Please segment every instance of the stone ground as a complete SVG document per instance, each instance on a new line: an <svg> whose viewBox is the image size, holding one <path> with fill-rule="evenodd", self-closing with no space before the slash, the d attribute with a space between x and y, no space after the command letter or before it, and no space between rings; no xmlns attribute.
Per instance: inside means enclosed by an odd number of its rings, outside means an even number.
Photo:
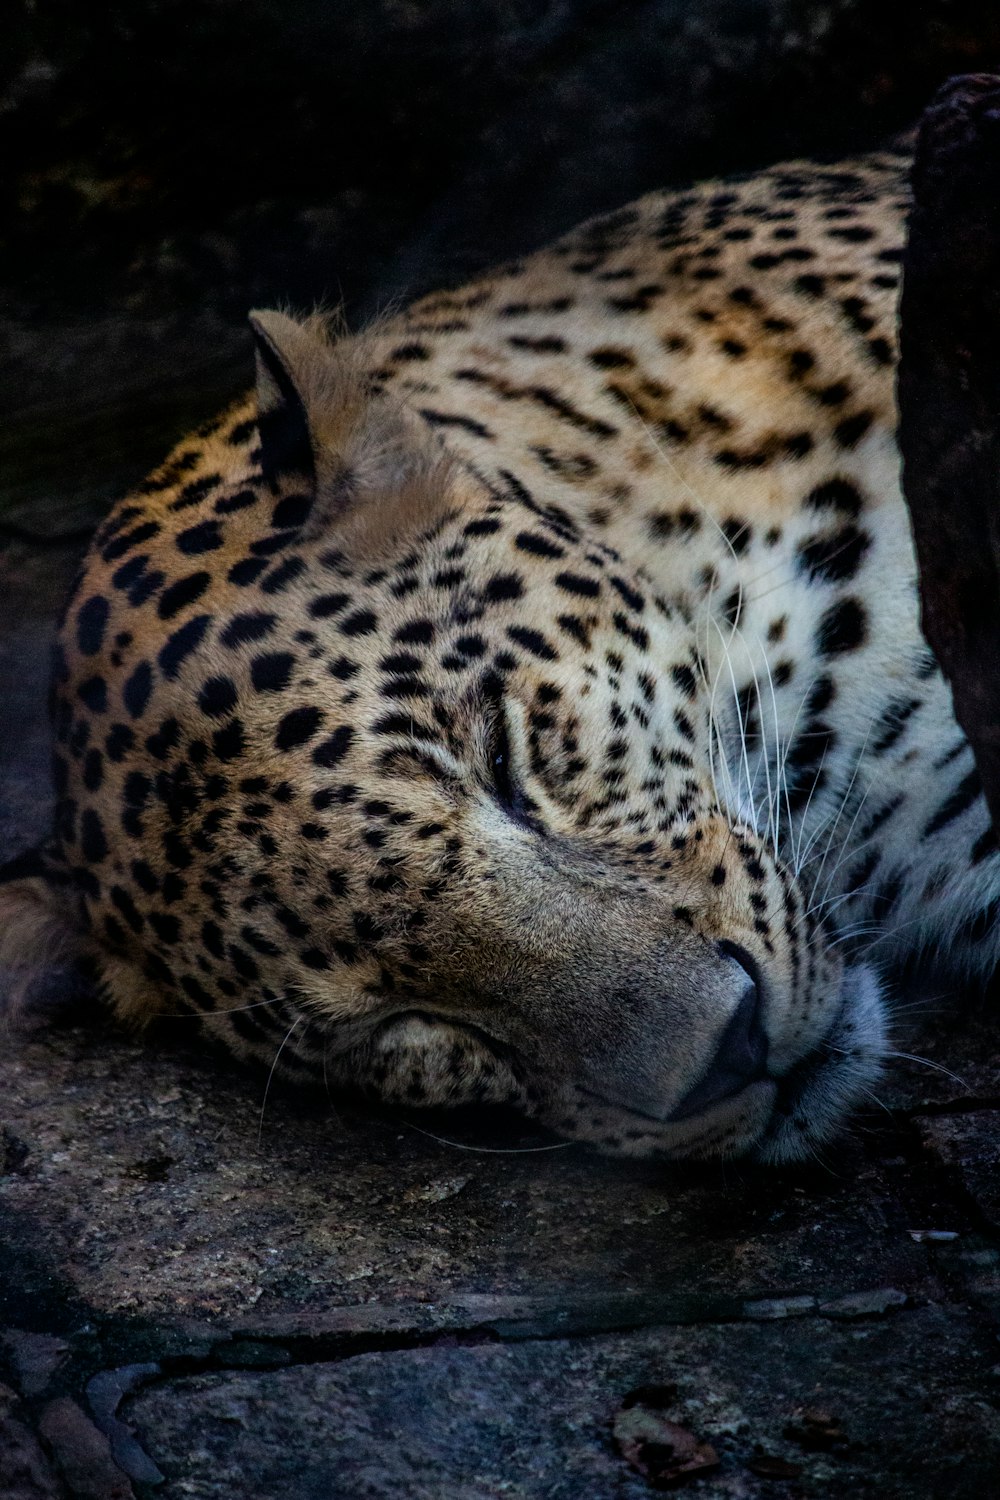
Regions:
<svg viewBox="0 0 1000 1500"><path fill-rule="evenodd" d="M514 1120L385 1116L324 1098L292 1098L204 1054L181 1032L151 1043L120 1036L77 1001L54 1020L3 1035L0 1057L0 1497L33 1497L304 1500L475 1500L496 1496L623 1499L649 1493L646 1477L621 1454L612 1426L631 1392L652 1423L674 1422L712 1446L718 1465L687 1482L701 1496L983 1496L996 1493L1000 1459L1000 1054L986 1008L941 1020L942 1000L930 996L919 1045L933 1067L899 1061L879 1091L882 1104L817 1165L794 1171L672 1168L607 1161L527 1132ZM0 556L0 845L11 851L41 834L47 821L45 675L54 617L80 544L9 541Z"/></svg>

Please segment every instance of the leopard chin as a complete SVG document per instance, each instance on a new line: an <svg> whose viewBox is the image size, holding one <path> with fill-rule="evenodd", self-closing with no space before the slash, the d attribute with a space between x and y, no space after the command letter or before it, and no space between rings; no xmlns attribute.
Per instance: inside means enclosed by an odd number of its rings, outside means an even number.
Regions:
<svg viewBox="0 0 1000 1500"><path fill-rule="evenodd" d="M826 1037L776 1084L770 1120L761 1139L749 1151L754 1159L771 1164L792 1162L815 1155L818 1148L836 1135L855 1108L874 1097L873 1088L881 1073L887 1045L886 1009L880 982L871 966L859 965L844 969L841 992L842 1004Z"/></svg>

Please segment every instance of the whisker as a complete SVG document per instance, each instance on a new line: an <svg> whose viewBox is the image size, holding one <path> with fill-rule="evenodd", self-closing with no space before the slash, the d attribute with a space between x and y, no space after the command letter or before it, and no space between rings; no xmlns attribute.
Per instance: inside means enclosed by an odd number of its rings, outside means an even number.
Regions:
<svg viewBox="0 0 1000 1500"><path fill-rule="evenodd" d="M303 1016L299 1016L292 1023L279 1046L271 1065L262 1100L257 1140L257 1148L261 1146L263 1126L267 1100L276 1068L282 1052L296 1028L307 1019Z"/></svg>
<svg viewBox="0 0 1000 1500"><path fill-rule="evenodd" d="M568 1149L578 1144L574 1141L559 1142L536 1147L518 1148L492 1148L476 1146L446 1139L418 1126L407 1120L397 1117L395 1122L446 1147L475 1154L497 1154L501 1155L530 1154Z"/></svg>
<svg viewBox="0 0 1000 1500"><path fill-rule="evenodd" d="M971 1085L957 1074L943 1065L918 1055L896 1050L887 1050L881 1054L885 1057L908 1061L928 1068L943 1074L955 1082L967 1093L973 1093Z"/></svg>

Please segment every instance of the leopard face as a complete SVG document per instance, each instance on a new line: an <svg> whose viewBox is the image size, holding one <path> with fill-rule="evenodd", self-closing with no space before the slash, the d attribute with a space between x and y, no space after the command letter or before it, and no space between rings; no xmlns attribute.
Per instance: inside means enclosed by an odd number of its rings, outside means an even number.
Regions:
<svg viewBox="0 0 1000 1500"><path fill-rule="evenodd" d="M71 909L110 1002L126 1020L185 1015L241 1055L298 1079L313 1074L402 1105L508 1102L564 1134L637 1155L812 1155L873 1086L886 1048L885 955L930 945L968 967L994 961L1000 861L947 690L919 634L912 550L897 478L891 365L903 164L883 156L841 171L800 166L675 197L656 195L466 289L432 296L365 336L333 338L323 320L256 314L257 393L191 438L100 527L65 613L55 676L57 818L50 860L69 884Z"/></svg>
<svg viewBox="0 0 1000 1500"><path fill-rule="evenodd" d="M239 412L212 438L238 456L228 469L180 485L171 469L106 521L67 615L58 678L61 793L58 830L115 1005L125 1014L187 1011L240 1051L293 1072L310 1067L403 1104L513 1103L564 1133L625 1151L699 1155L752 1149L777 1159L807 1150L875 1074L881 1035L877 985L866 969L846 966L772 843L721 801L712 766L712 671L689 613L558 508L494 488L452 460L390 397L371 392L358 368L315 327L261 315L257 447L240 448L248 420Z"/></svg>

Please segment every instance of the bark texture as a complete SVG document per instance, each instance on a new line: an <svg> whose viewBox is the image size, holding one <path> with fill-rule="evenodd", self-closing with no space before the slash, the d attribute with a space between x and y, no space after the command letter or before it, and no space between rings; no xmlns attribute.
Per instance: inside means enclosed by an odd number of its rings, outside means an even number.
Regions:
<svg viewBox="0 0 1000 1500"><path fill-rule="evenodd" d="M938 93L922 120L913 176L914 197L900 314L899 426L904 491L910 510L919 565L923 630L952 686L956 716L974 751L995 828L1000 827L1000 75L976 74L951 79Z"/></svg>

